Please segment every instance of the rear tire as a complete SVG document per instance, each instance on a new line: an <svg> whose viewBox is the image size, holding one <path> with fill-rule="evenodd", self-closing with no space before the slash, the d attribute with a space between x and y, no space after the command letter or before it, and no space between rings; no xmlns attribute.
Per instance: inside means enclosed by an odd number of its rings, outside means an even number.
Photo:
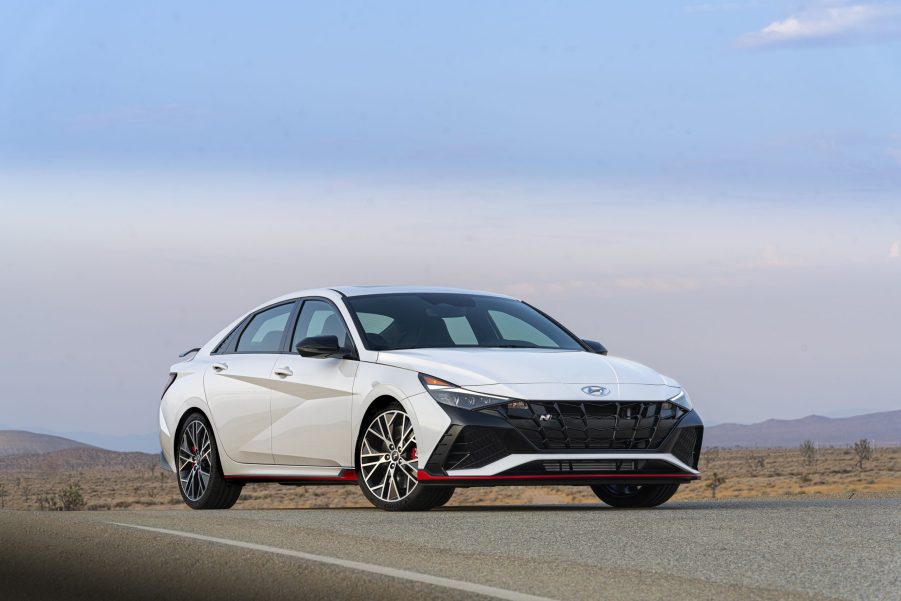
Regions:
<svg viewBox="0 0 901 601"><path fill-rule="evenodd" d="M193 509L201 510L212 509L227 509L236 504L244 484L231 482L225 478L221 468L216 441L211 427L205 416L200 413L193 413L187 419L179 431L175 456L176 464L176 471L180 492L185 503Z"/></svg>
<svg viewBox="0 0 901 601"><path fill-rule="evenodd" d="M420 485L417 478L416 441L412 421L399 403L394 402L366 417L363 422L356 452L357 479L362 492L373 505L386 511L425 511L444 504L449 501L454 491L452 487L428 487Z"/></svg>
<svg viewBox="0 0 901 601"><path fill-rule="evenodd" d="M644 485L601 485L591 486L592 491L606 504L618 508L647 508L659 506L671 498L678 490L680 484L646 484Z"/></svg>

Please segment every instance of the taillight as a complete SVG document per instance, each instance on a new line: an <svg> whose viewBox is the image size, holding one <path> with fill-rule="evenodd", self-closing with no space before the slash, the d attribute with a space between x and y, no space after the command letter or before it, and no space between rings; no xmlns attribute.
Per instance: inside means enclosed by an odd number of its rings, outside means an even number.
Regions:
<svg viewBox="0 0 901 601"><path fill-rule="evenodd" d="M177 378L177 373L169 373L169 376L168 381L165 387L161 396L161 398L163 398L168 390Z"/></svg>

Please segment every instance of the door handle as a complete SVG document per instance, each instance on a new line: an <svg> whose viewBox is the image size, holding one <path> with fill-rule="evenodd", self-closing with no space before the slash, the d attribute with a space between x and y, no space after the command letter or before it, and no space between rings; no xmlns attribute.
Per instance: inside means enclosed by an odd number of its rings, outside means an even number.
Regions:
<svg viewBox="0 0 901 601"><path fill-rule="evenodd" d="M225 363L215 363L211 366L213 370L217 372L221 372L228 369L228 365Z"/></svg>
<svg viewBox="0 0 901 601"><path fill-rule="evenodd" d="M275 368L273 371L274 374L281 377L285 377L292 376L293 372L288 366L280 368Z"/></svg>

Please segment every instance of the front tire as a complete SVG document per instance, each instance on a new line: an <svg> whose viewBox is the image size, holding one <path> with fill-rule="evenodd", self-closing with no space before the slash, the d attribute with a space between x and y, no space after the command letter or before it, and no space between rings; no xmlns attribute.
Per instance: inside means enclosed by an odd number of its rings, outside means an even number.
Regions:
<svg viewBox="0 0 901 601"><path fill-rule="evenodd" d="M179 442L176 455L176 463L179 489L185 503L191 508L200 510L211 509L228 509L236 503L244 485L228 481L224 476L218 456L218 450L211 426L205 416L199 413L192 413L184 423L179 433Z"/></svg>
<svg viewBox="0 0 901 601"><path fill-rule="evenodd" d="M612 485L591 486L592 491L606 504L618 508L647 508L659 506L671 498L679 488L679 484Z"/></svg>
<svg viewBox="0 0 901 601"><path fill-rule="evenodd" d="M386 511L425 511L444 504L452 497L453 487L426 487L419 484L417 476L416 439L412 421L399 403L395 402L367 417L362 424L362 433L357 445L356 458L358 484L366 498L375 506Z"/></svg>

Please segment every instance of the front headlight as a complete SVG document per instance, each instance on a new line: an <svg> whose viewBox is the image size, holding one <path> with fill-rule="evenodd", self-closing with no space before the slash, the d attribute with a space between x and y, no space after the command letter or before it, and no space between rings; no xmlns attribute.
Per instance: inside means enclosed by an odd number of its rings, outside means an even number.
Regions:
<svg viewBox="0 0 901 601"><path fill-rule="evenodd" d="M668 402L675 404L687 410L692 410L692 405L689 397L686 391L683 388L677 395L669 399L668 398Z"/></svg>
<svg viewBox="0 0 901 601"><path fill-rule="evenodd" d="M510 398L472 392L440 379L424 374L419 374L420 380L433 399L440 403L470 410L479 409L487 406L509 402Z"/></svg>

